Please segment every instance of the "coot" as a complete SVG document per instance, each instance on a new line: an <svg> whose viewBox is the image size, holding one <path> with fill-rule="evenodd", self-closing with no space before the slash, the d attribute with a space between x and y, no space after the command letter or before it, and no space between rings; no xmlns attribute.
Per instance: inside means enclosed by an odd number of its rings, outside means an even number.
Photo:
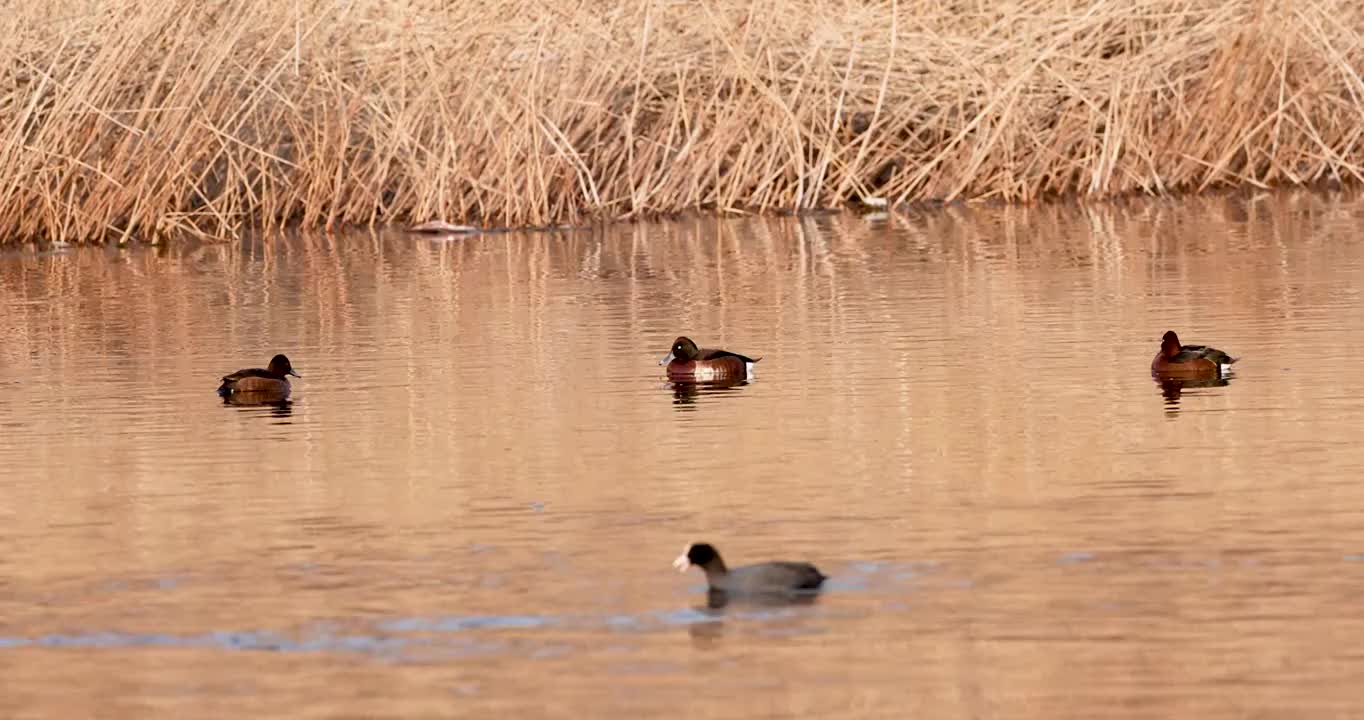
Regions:
<svg viewBox="0 0 1364 720"><path fill-rule="evenodd" d="M728 569L718 552L712 545L705 543L696 543L688 546L674 562L674 567L685 573L692 565L704 569L711 593L719 592L735 595L765 595L810 592L818 590L826 577L809 562L767 562Z"/></svg>

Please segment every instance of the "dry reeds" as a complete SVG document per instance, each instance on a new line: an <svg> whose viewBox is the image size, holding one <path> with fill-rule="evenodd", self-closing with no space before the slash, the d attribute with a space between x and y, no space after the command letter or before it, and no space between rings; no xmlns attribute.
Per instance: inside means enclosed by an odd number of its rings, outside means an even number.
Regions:
<svg viewBox="0 0 1364 720"><path fill-rule="evenodd" d="M245 225L328 225L447 220L487 225L530 226L692 209L804 209L872 196L902 201L969 198L1027 201L1046 196L1359 179L1364 173L1364 10L1358 0L1164 0L987 2L982 0L622 0L616 3L264 0L206 3L192 0L11 2L0 24L0 240L146 238L182 232L223 236Z"/></svg>

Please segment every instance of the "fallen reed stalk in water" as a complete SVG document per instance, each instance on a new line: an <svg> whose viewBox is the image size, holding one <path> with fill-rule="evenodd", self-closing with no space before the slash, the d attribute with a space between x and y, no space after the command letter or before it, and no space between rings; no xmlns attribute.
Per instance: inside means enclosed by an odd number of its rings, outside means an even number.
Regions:
<svg viewBox="0 0 1364 720"><path fill-rule="evenodd" d="M1081 2L1061 0L623 0L613 3L501 0L473 3L426 0L240 0L223 4L187 0L58 0L9 4L0 28L0 241L155 238L182 232L227 237L243 226L299 222L306 226L445 220L483 225L531 226L687 210L798 210L875 197L895 202L973 198L1025 201L1046 197L1359 180L1364 164L1364 10L1358 0L1126 0Z"/></svg>

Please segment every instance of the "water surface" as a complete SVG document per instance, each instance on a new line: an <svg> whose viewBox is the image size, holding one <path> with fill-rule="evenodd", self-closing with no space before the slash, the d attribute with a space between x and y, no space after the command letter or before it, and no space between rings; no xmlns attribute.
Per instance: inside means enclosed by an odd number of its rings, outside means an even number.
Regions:
<svg viewBox="0 0 1364 720"><path fill-rule="evenodd" d="M1092 206L959 207L876 216L695 220L580 231L437 240L395 232L245 238L239 244L11 252L0 259L0 717L278 716L1199 718L1364 716L1364 669L1364 393L1364 201L1354 195L1270 194ZM703 578L668 566L685 542L711 540L731 562L807 558L833 578L815 604L706 608ZM669 387L656 363L677 335L762 358L753 383L696 391ZM1147 368L1166 328L1242 357L1227 385L1177 387L1154 382ZM221 374L264 363L284 351L301 374L290 404L260 407L227 406L212 393Z"/></svg>

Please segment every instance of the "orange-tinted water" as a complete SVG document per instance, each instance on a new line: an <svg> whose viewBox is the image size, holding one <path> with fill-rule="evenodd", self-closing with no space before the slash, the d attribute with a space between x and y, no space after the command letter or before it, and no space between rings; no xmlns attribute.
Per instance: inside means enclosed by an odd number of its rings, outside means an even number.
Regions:
<svg viewBox="0 0 1364 720"><path fill-rule="evenodd" d="M1364 200L1348 195L1282 194L1091 207L962 208L874 217L694 221L579 232L438 240L395 233L245 239L241 245L12 253L0 257L0 717L668 717L1197 718L1364 717L1364 392ZM707 610L701 574L676 575L669 562L692 539L713 541L733 564L766 559L810 559L832 578L816 604ZM763 359L751 384L689 393L668 386L656 361L679 334ZM1228 385L1162 388L1147 371L1163 330L1242 356ZM229 407L213 394L219 375L264 362L284 351L303 376L286 407Z"/></svg>

